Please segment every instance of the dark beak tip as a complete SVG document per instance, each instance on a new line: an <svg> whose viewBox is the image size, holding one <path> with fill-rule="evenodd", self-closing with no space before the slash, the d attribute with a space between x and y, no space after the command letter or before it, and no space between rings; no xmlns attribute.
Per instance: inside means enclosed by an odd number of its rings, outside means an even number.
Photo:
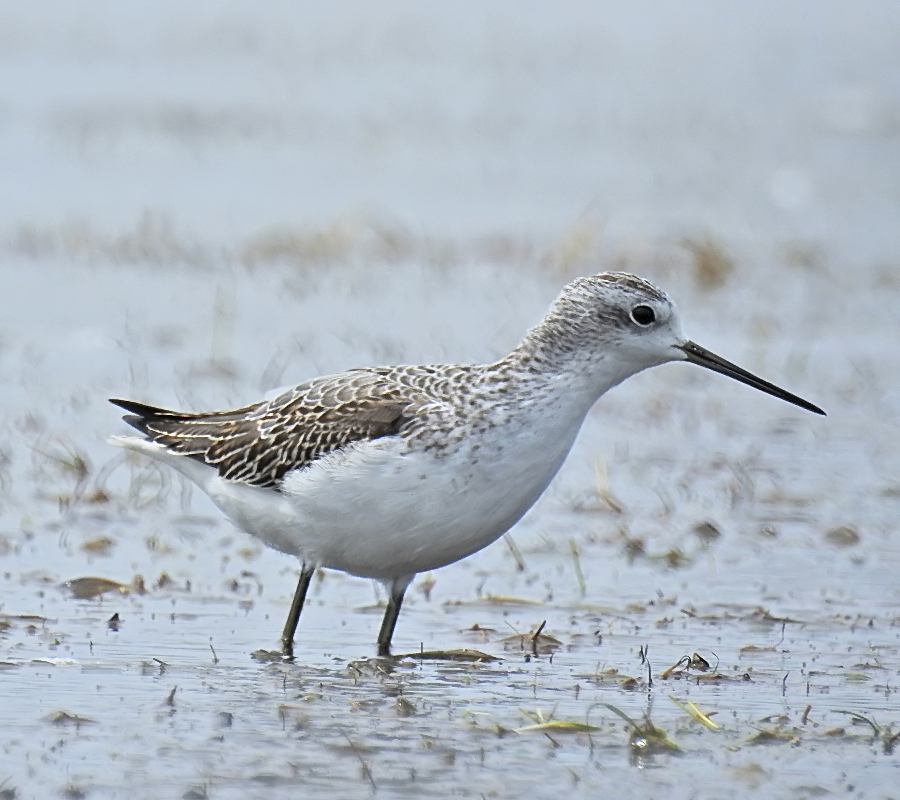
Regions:
<svg viewBox="0 0 900 800"><path fill-rule="evenodd" d="M817 406L811 403L805 401L802 405L798 403L793 403L796 405L806 410L821 416L826 417L828 416L824 410Z"/></svg>
<svg viewBox="0 0 900 800"><path fill-rule="evenodd" d="M825 411L811 403L776 386L731 363L689 340L678 348L685 353L686 361L724 375L754 388L765 393L821 416L827 416Z"/></svg>

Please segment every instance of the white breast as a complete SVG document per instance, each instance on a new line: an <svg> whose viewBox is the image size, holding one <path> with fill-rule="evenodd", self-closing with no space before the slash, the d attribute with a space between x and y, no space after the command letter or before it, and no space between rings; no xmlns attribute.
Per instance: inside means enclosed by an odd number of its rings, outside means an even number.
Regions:
<svg viewBox="0 0 900 800"><path fill-rule="evenodd" d="M385 579L430 570L452 563L490 544L520 519L550 483L572 445L584 413L572 414L558 408L534 409L534 414L521 414L448 451L408 448L400 437L389 437L355 444L286 476L280 504L272 504L272 492L223 482L208 488L211 496L233 520L274 548L300 556L309 562L366 577Z"/></svg>

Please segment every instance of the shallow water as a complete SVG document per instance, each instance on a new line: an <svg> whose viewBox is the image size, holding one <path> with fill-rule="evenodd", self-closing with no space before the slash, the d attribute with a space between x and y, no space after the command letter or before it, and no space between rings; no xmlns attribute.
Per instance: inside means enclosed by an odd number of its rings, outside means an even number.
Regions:
<svg viewBox="0 0 900 800"><path fill-rule="evenodd" d="M664 5L631 11L571 3L555 14L462 4L433 19L406 5L305 7L157 4L152 13L78 4L39 11L4 8L0 162L15 191L3 194L3 291L0 297L0 682L0 790L20 796L272 798L327 791L343 797L723 797L896 796L900 712L894 692L900 660L898 368L892 349L900 331L896 19L892 5L758 5L756 14L696 3L679 15ZM104 440L124 430L109 395L192 409L232 407L313 375L371 363L493 360L510 349L570 276L624 266L659 281L677 301L696 341L826 408L824 420L687 366L668 366L631 379L596 405L557 481L510 536L470 559L416 580L394 636L396 651L472 648L501 658L485 663L371 660L383 599L369 582L330 572L316 577L291 665L250 656L277 645L298 565L237 531L179 477L116 451ZM608 706L665 730L679 751L630 744L632 729ZM64 583L92 576L118 581L124 590L77 600ZM709 239L732 259L692 257L682 238ZM719 728L693 720L672 698L695 703ZM703 662L665 671L696 652Z"/></svg>

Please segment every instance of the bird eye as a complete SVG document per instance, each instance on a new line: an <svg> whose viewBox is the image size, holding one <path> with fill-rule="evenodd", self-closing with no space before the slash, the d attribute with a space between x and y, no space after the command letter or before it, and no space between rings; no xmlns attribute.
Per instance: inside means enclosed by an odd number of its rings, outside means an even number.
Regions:
<svg viewBox="0 0 900 800"><path fill-rule="evenodd" d="M639 325L645 327L650 325L654 322L656 318L654 310L650 307L645 305L639 305L632 309L631 316L634 321Z"/></svg>

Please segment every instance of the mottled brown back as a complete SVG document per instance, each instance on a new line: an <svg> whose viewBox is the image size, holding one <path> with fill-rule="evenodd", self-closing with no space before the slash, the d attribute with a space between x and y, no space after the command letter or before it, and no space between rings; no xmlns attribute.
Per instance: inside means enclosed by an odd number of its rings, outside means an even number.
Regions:
<svg viewBox="0 0 900 800"><path fill-rule="evenodd" d="M215 467L223 478L265 488L277 488L283 476L353 442L396 435L425 399L414 389L369 371L361 370L316 379L298 386L273 399L230 411L202 413L175 412L126 400L112 399L113 403L130 412L125 421L171 452L194 458Z"/></svg>

